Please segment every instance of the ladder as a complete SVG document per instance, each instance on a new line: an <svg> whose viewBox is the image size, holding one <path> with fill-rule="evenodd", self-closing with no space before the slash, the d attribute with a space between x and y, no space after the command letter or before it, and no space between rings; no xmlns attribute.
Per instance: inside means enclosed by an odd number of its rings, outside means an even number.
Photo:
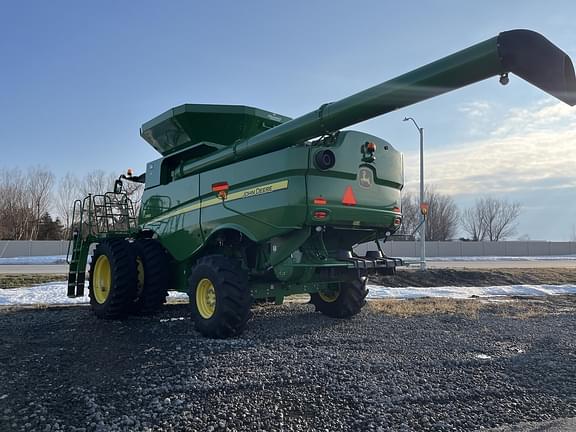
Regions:
<svg viewBox="0 0 576 432"><path fill-rule="evenodd" d="M131 236L136 231L136 219L132 202L125 193L118 193L108 192L102 195L88 195L82 200L75 200L73 204L72 228L67 251L67 261L69 265L67 292L67 297L84 297L84 292L86 268L90 247L105 238L113 238L117 237L124 238Z"/></svg>

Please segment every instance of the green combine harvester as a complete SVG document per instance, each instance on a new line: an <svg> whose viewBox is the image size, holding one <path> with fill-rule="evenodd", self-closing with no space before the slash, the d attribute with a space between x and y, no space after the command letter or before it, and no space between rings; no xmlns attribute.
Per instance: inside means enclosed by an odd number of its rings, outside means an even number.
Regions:
<svg viewBox="0 0 576 432"><path fill-rule="evenodd" d="M371 273L393 274L402 261L384 255L380 246L402 225L401 192L404 183L402 154L384 139L356 131L340 129L497 75L505 85L511 72L568 104L576 104L576 82L571 58L541 35L527 30L512 30L336 102L324 104L316 110L295 119L248 106L186 104L171 109L141 126L141 136L162 155L147 165L145 174L121 176L111 193L91 195L74 203L74 232L69 271L68 296L84 295L85 275L90 250L89 291L93 312L100 318L122 318L130 314L154 314L164 303L169 289L188 293L196 329L205 336L220 338L238 335L246 328L254 301L274 299L279 303L290 294L309 293L317 310L330 317L345 318L358 314L365 303L367 275ZM131 203L122 190L123 180L145 183L140 210L136 216ZM357 256L352 246L374 240L379 251Z"/></svg>

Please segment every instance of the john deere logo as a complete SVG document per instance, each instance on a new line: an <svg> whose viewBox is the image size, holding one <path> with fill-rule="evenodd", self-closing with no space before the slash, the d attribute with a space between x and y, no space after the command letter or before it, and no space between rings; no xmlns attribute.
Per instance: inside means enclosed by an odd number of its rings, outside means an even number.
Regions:
<svg viewBox="0 0 576 432"><path fill-rule="evenodd" d="M365 188L369 188L372 186L373 182L373 174L372 172L369 168L361 167L358 173L358 180L361 187Z"/></svg>

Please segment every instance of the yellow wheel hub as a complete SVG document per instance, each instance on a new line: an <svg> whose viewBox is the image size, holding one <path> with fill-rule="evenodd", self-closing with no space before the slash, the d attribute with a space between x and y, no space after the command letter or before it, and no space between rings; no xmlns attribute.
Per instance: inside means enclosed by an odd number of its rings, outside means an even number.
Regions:
<svg viewBox="0 0 576 432"><path fill-rule="evenodd" d="M323 290L318 292L319 297L325 302L330 303L335 302L338 298L340 294L340 287L335 288Z"/></svg>
<svg viewBox="0 0 576 432"><path fill-rule="evenodd" d="M111 289L112 282L110 261L106 255L100 255L95 264L93 279L93 295L97 303L102 304L108 299Z"/></svg>
<svg viewBox="0 0 576 432"><path fill-rule="evenodd" d="M196 289L196 302L197 308L202 318L207 319L211 318L214 315L216 307L216 294L214 286L210 280L206 278L199 280Z"/></svg>

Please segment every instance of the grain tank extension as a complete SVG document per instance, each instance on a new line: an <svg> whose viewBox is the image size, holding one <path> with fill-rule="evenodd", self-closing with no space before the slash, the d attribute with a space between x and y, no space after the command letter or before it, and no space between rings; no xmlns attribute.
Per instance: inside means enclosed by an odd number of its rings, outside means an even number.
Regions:
<svg viewBox="0 0 576 432"><path fill-rule="evenodd" d="M403 183L403 155L385 139L343 128L494 76L506 83L511 72L568 104L576 104L576 82L571 58L541 35L527 30L512 30L336 102L324 104L316 110L295 119L248 106L182 104L143 124L140 135L162 155L147 165L145 174L122 176L114 191L103 195L92 195L74 203L75 231L70 263L68 296L83 296L84 278L89 252L94 245L89 272L90 301L95 315L104 318L121 318L131 314L152 314L164 304L168 290L188 292L196 329L208 337L230 337L244 331L254 301L274 298L279 304L286 295L308 292L317 310L331 317L344 318L357 314L365 303L367 274L374 273L393 274L401 260L384 256L380 244L398 229L402 220L400 197ZM138 214L134 214L130 199L121 191L122 181L144 182L144 191ZM379 251L360 257L353 252L354 244L375 241Z"/></svg>

